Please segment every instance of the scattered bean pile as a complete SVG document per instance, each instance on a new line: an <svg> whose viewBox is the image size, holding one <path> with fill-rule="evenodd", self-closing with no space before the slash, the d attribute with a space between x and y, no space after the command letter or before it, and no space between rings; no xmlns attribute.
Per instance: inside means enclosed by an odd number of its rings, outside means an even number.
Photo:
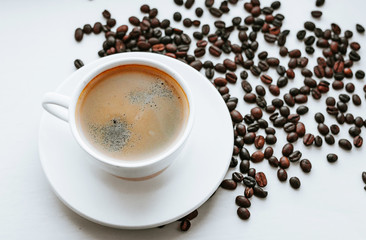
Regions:
<svg viewBox="0 0 366 240"><path fill-rule="evenodd" d="M351 41L354 32L347 30L343 32L338 24L332 23L329 29L318 28L312 21L306 21L303 28L296 33L296 38L305 44L305 54L298 49L289 50L286 46L286 40L291 31L282 29L282 24L285 16L274 12L282 6L278 0L267 6L262 6L259 0L252 0L239 6L238 0L221 1L217 3L213 0L204 0L207 11L215 19L213 31L209 24L201 24L199 19L205 10L199 7L194 10L197 19L184 18L178 10L172 15L175 22L183 21L184 27L189 28L193 26L202 30L194 32L191 37L181 29L171 26L170 20L157 18L158 10L145 4L140 9L145 16L141 19L131 15L128 20L134 27L129 31L128 25L121 25L112 30L116 25L116 21L106 9L102 14L106 20L106 24L96 22L92 27L89 23L75 30L75 40L80 42L85 34L104 34L106 39L98 53L99 57L126 52L141 51L159 53L179 60L200 71L204 69L205 75L215 86L226 103L232 119L234 131L234 145L230 168L236 168L240 158L239 171L233 171L232 178L223 180L220 186L225 189L236 189L238 185L244 186L244 194L236 197L235 201L238 206L237 213L241 219L248 219L250 215L251 197L267 198L268 193L265 189L267 182L265 173L256 171L250 164L260 162L266 159L271 166L276 169L279 181L287 181L288 175L286 171L294 162L298 162L303 172L307 173L311 172L312 164L308 159L302 159L302 152L295 149L293 143L301 139L304 145L321 147L324 142L330 145L336 144L334 136L340 132L340 126L349 127L349 134L354 143L345 138L340 138L338 144L341 149L348 151L362 146L361 128L366 125L366 121L361 117L354 117L348 110L348 104L361 105L362 101L360 96L354 93L355 85L351 82L344 84L343 79L364 79L365 73L361 70L352 70L353 63L360 60L359 50L361 44ZM309 97L318 100L332 88L337 91L345 88L346 93L338 94L334 91L334 97L330 96L325 99L326 107L323 113L318 112L314 116L319 134L314 134L306 131L305 123L301 122L301 116L308 113L309 109L306 105ZM239 68L243 69L239 75L244 93L243 100L249 104L256 104L247 115L235 110L239 99L230 95L228 83L234 84L239 80L235 70ZM278 47L280 56L288 58L288 63L281 65L279 58L271 56L265 51L257 53L259 43L255 40L262 36L266 42ZM287 142L282 148L282 156L278 158L274 155L274 149L270 146L277 142L276 133L279 129L287 134ZM295 75L295 68L301 69L303 84L300 88L293 88L281 95L281 91ZM243 8L244 19L238 16L232 18L232 23L228 24L220 20L221 15L230 14L230 7L239 7ZM190 221L198 215L197 210L180 220L180 229L185 232L191 227ZM234 59L226 58L221 62L215 63L209 60L203 62L199 59L208 52L217 61L221 55L235 54ZM320 50L322 56L317 58L317 65L312 69L307 68L308 62L306 55L312 55ZM195 0L173 0L176 5L191 9ZM289 177L291 188L300 189L301 183L298 177ZM325 114L335 119L337 123L328 127L324 122ZM261 84L257 85L254 90L248 79L249 75L260 80ZM335 153L328 153L327 159L331 164L339 159ZM277 80L265 72L273 67L278 75ZM315 10L310 13L313 18L322 18L322 11ZM275 97L269 105L265 98L267 91ZM254 144L257 151L250 153L244 146ZM356 31L362 35L365 30L360 24L356 24ZM82 61L78 59L74 62L76 69L83 66ZM315 6L320 7L326 0L316 0ZM193 55L188 53L193 44L192 37L195 42ZM265 111L269 116L269 122L262 118ZM362 172L362 178L366 185L366 172ZM265 136L258 134L259 129L265 130ZM241 44L230 43L236 37ZM217 72L225 77L214 77ZM257 54L258 61L254 61ZM363 89L366 93L366 84Z"/></svg>

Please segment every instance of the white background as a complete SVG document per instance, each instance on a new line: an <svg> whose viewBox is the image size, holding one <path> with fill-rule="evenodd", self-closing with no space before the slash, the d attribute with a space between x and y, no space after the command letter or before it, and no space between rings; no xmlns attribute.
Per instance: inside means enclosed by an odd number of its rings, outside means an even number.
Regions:
<svg viewBox="0 0 366 240"><path fill-rule="evenodd" d="M37 141L40 116L43 112L40 102L44 93L53 90L74 71L73 60L80 57L86 64L98 58L97 53L104 39L102 35L84 36L82 43L76 43L73 36L75 28L97 21L103 21L101 13L104 9L109 9L119 25L127 22L128 17L132 15L143 17L138 8L145 2L159 9L159 19L172 18L173 12L178 10L186 17L195 18L194 7L203 6L203 1L197 1L189 13L184 7L176 7L172 1L100 1L18 1L2 0L0 4L0 79L0 111L0 239L221 239L365 239L366 194L361 178L361 172L366 170L365 147L347 153L339 149L336 145L319 149L315 147L305 148L300 140L294 147L303 151L303 157L311 160L313 167L311 174L304 174L297 164L292 164L288 172L289 176L298 176L303 184L299 190L293 190L288 183L281 183L277 180L276 171L265 162L254 164L257 171L263 171L267 174L269 195L265 200L252 198L251 217L248 221L242 221L236 215L235 197L243 192L242 186L231 192L221 189L199 209L199 215L192 223L191 229L186 234L179 231L177 221L162 228L138 231L119 230L101 226L88 221L77 215L62 204L53 193L42 171L38 156ZM366 25L364 10L366 6L364 1L353 1L327 0L321 20L313 21L322 28L329 28L331 22L338 22L343 30L349 29L354 32L353 40L363 44L366 37L355 32L355 23ZM310 11L316 9L314 1L289 1L283 1L279 12L286 16L283 28L292 30L286 45L289 49L298 48L304 49L304 45L295 38L297 30L302 29L303 21L311 19ZM324 97L319 101L310 100L310 112L301 119L307 123L307 130L317 134L313 113L325 110ZM229 24L232 17L249 15L243 10L243 0L231 7L230 16L224 15L223 19ZM239 83L230 86L232 94L240 99L239 111L248 113L250 109L241 99L243 94ZM268 48L261 34L257 37L260 44L258 52L264 49L268 50L271 56L278 56L278 47ZM365 118L365 104L358 108L349 103L349 111ZM325 159L328 152L338 152L339 162L330 165ZM278 129L278 141L274 154L279 158L284 136ZM300 85L304 78L297 72L296 79L290 81L288 88ZM363 81L353 79L364 102ZM321 52L318 48L308 66L311 70ZM214 21L206 10L201 22ZM364 69L364 59L352 69ZM334 119L326 115L326 124L335 123ZM344 126L341 133L348 138L348 127ZM259 79L250 77L249 81L255 86ZM273 1L262 1L262 6L268 6ZM272 70L268 72L277 80L277 75ZM181 23L172 22L174 26L182 27ZM286 65L288 60L281 59L281 64ZM272 96L267 95L267 102L271 102ZM363 45L359 53L364 56ZM196 31L193 26L188 32ZM366 137L364 128L361 136Z"/></svg>

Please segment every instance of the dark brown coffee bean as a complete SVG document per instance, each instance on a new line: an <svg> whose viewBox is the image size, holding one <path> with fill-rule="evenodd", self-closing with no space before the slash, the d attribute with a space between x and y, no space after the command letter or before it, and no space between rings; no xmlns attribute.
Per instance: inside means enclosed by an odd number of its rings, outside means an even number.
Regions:
<svg viewBox="0 0 366 240"><path fill-rule="evenodd" d="M312 17L316 18L320 18L322 16L322 12L317 10L316 11L312 11L311 13Z"/></svg>
<svg viewBox="0 0 366 240"><path fill-rule="evenodd" d="M254 119L258 120L258 119L262 118L263 114L261 108L257 107L255 107L251 109L251 114L254 118Z"/></svg>
<svg viewBox="0 0 366 240"><path fill-rule="evenodd" d="M276 143L277 141L277 140L276 136L272 134L268 134L266 137L266 143L270 145L272 145Z"/></svg>
<svg viewBox="0 0 366 240"><path fill-rule="evenodd" d="M328 134L329 133L329 129L328 126L323 123L319 123L317 128L320 134L322 134L324 136Z"/></svg>
<svg viewBox="0 0 366 240"><path fill-rule="evenodd" d="M242 117L241 113L236 110L234 110L230 112L231 117L233 121L233 122L238 123L242 121L243 119L243 115Z"/></svg>
<svg viewBox="0 0 366 240"><path fill-rule="evenodd" d="M247 81L243 80L241 83L242 88L246 93L250 93L252 91L252 87L250 83ZM254 97L255 99L255 94Z"/></svg>
<svg viewBox="0 0 366 240"><path fill-rule="evenodd" d="M306 114L309 110L310 109L306 106L299 106L296 110L297 114L302 115ZM295 100L296 102L296 97Z"/></svg>
<svg viewBox="0 0 366 240"><path fill-rule="evenodd" d="M279 170L278 168L277 175L278 179L283 182L284 181L288 180L287 179L287 173L284 169L280 168Z"/></svg>
<svg viewBox="0 0 366 240"><path fill-rule="evenodd" d="M271 94L275 96L279 96L280 92L280 90L278 86L276 85L272 85L272 83L269 87L269 90Z"/></svg>
<svg viewBox="0 0 366 240"><path fill-rule="evenodd" d="M272 157L274 151L272 147L267 147L264 152L264 158L269 159L271 157Z"/></svg>
<svg viewBox="0 0 366 240"><path fill-rule="evenodd" d="M75 32L74 36L76 41L80 42L83 38L83 30L81 28L77 28L75 31Z"/></svg>
<svg viewBox="0 0 366 240"><path fill-rule="evenodd" d="M247 173L249 171L250 167L250 161L249 163L250 155L247 159L246 156L244 160L242 159L242 155L240 155L240 157L243 161L242 160L239 166L241 174L242 173ZM249 151L248 154L249 156ZM242 151L241 152L242 154Z"/></svg>
<svg viewBox="0 0 366 240"><path fill-rule="evenodd" d="M365 31L365 28L361 25L360 24L356 24L356 28L357 32L362 33L366 32Z"/></svg>
<svg viewBox="0 0 366 240"><path fill-rule="evenodd" d="M340 147L345 150L349 150L348 151L352 149L352 144L346 139L340 139L338 142L339 147Z"/></svg>
<svg viewBox="0 0 366 240"><path fill-rule="evenodd" d="M256 95L253 93L248 93L244 95L244 101L250 103L255 103L256 99Z"/></svg>
<svg viewBox="0 0 366 240"><path fill-rule="evenodd" d="M354 136L353 143L356 148L360 148L363 144L363 138L360 136L356 136L355 138Z"/></svg>
<svg viewBox="0 0 366 240"><path fill-rule="evenodd" d="M258 149L262 149L264 145L265 141L264 137L262 136L256 136L254 143L255 147Z"/></svg>
<svg viewBox="0 0 366 240"><path fill-rule="evenodd" d="M298 49L294 49L296 50L293 50L289 52L289 57L292 58L299 58L301 55L301 51Z"/></svg>
<svg viewBox="0 0 366 240"><path fill-rule="evenodd" d="M286 169L289 168L290 164L290 162L288 158L284 156L282 156L279 161L279 165L282 169Z"/></svg>
<svg viewBox="0 0 366 240"><path fill-rule="evenodd" d="M303 139L303 143L305 146L309 146L313 144L314 140L314 136L315 135L308 133L304 135Z"/></svg>
<svg viewBox="0 0 366 240"><path fill-rule="evenodd" d="M262 198L266 198L268 196L268 192L263 189L262 187L258 186L254 186L253 191L254 189L254 195L257 197Z"/></svg>
<svg viewBox="0 0 366 240"><path fill-rule="evenodd" d="M250 213L248 209L243 207L239 207L237 210L237 214L242 220L246 220L250 218Z"/></svg>
<svg viewBox="0 0 366 240"><path fill-rule="evenodd" d="M288 93L287 92L284 96L284 100L288 106L293 107L295 105L295 101L293 97Z"/></svg>
<svg viewBox="0 0 366 240"><path fill-rule="evenodd" d="M222 51L222 50L217 47L212 45L212 46L209 47L209 50L210 54L216 57L219 57L221 55Z"/></svg>
<svg viewBox="0 0 366 240"><path fill-rule="evenodd" d="M251 198L253 196L254 192L253 188L249 187L245 187L244 194L245 197L247 198Z"/></svg>
<svg viewBox="0 0 366 240"><path fill-rule="evenodd" d="M299 137L303 137L304 136L306 131L305 126L302 122L298 122L296 125L296 127L295 131Z"/></svg>
<svg viewBox="0 0 366 240"><path fill-rule="evenodd" d="M258 185L258 186L263 187L265 187L267 184L267 180L265 174L262 172L257 172L255 176L255 179Z"/></svg>
<svg viewBox="0 0 366 240"><path fill-rule="evenodd" d="M202 68L202 62L200 60L196 60L192 62L189 64L189 65L194 68L198 71L200 71Z"/></svg>
<svg viewBox="0 0 366 240"><path fill-rule="evenodd" d="M236 125L236 131L238 132L239 136L244 136L246 132L246 126L244 124L240 123Z"/></svg>
<svg viewBox="0 0 366 240"><path fill-rule="evenodd" d="M286 139L288 139L286 140L290 143L296 142L298 140L298 136L297 133L293 132L292 132L288 134Z"/></svg>
<svg viewBox="0 0 366 240"><path fill-rule="evenodd" d="M74 62L74 67L75 65L76 69L78 69L84 66L84 62L83 64L82 60L78 59L77 58Z"/></svg>
<svg viewBox="0 0 366 240"><path fill-rule="evenodd" d="M349 129L349 134L353 137L354 137L358 136L361 132L361 129L359 127L353 126Z"/></svg>
<svg viewBox="0 0 366 240"><path fill-rule="evenodd" d="M269 66L276 67L279 65L279 60L278 58L270 57L271 58L267 58L266 61L267 62Z"/></svg>
<svg viewBox="0 0 366 240"><path fill-rule="evenodd" d="M219 9L214 7L210 7L212 8L209 8L209 11L212 15L213 16L218 18L222 16L223 12Z"/></svg>
<svg viewBox="0 0 366 240"><path fill-rule="evenodd" d="M336 162L338 160L338 156L335 154L329 153L331 154L327 154L327 161L331 163Z"/></svg>
<svg viewBox="0 0 366 240"><path fill-rule="evenodd" d="M262 151L258 151L254 152L251 156L251 158L252 162L256 163L260 162L264 159L264 155Z"/></svg>
<svg viewBox="0 0 366 240"><path fill-rule="evenodd" d="M294 79L295 78L295 74L293 70L291 69L287 69L286 72L286 76L290 79Z"/></svg>
<svg viewBox="0 0 366 240"><path fill-rule="evenodd" d="M364 125L364 121L363 118L362 118L358 116L358 118L357 116L354 120L354 123L356 127L360 128Z"/></svg>
<svg viewBox="0 0 366 240"><path fill-rule="evenodd" d="M353 94L352 96L352 100L354 104L354 105L358 106L361 105L361 99L357 94Z"/></svg>
<svg viewBox="0 0 366 240"><path fill-rule="evenodd" d="M226 179L222 181L220 186L225 189L232 190L236 189L237 185L237 184L234 180L230 179Z"/></svg>
<svg viewBox="0 0 366 240"><path fill-rule="evenodd" d="M296 189L300 188L301 184L300 180L296 177L291 177L289 181L292 188Z"/></svg>
<svg viewBox="0 0 366 240"><path fill-rule="evenodd" d="M292 153L294 148L292 144L291 143L287 143L283 146L282 150L282 154L287 157Z"/></svg>
<svg viewBox="0 0 366 240"><path fill-rule="evenodd" d="M304 159L300 161L300 166L303 171L303 172L308 173L311 171L312 166L311 162L307 159Z"/></svg>
<svg viewBox="0 0 366 240"><path fill-rule="evenodd" d="M243 196L240 195L236 197L235 202L238 206L246 208L249 208L251 205L251 203L249 199L244 196Z"/></svg>
<svg viewBox="0 0 366 240"><path fill-rule="evenodd" d="M102 31L102 24L100 22L96 22L93 27L93 33L98 34Z"/></svg>
<svg viewBox="0 0 366 240"><path fill-rule="evenodd" d="M243 138L245 144L253 144L256 136L257 135L253 132L248 132ZM268 135L267 136L268 138ZM266 140L267 142L267 139ZM267 143L268 145L268 142Z"/></svg>
<svg viewBox="0 0 366 240"><path fill-rule="evenodd" d="M234 172L232 175L232 180L236 181L234 182L239 182L243 181L244 177L242 173L238 172Z"/></svg>
<svg viewBox="0 0 366 240"><path fill-rule="evenodd" d="M308 21L304 23L304 27L306 30L313 31L315 28L315 24L312 22Z"/></svg>
<svg viewBox="0 0 366 240"><path fill-rule="evenodd" d="M301 152L297 150L298 151L295 151L289 155L288 160L289 158L290 162L295 162L299 161L302 155L302 154Z"/></svg>
<svg viewBox="0 0 366 240"><path fill-rule="evenodd" d="M320 147L322 146L323 141L321 137L322 136L317 135L319 136L315 136L314 141L315 146Z"/></svg>
<svg viewBox="0 0 366 240"><path fill-rule="evenodd" d="M337 108L333 106L327 106L326 110L328 114L335 116L338 115L339 112L338 108Z"/></svg>
<svg viewBox="0 0 366 240"><path fill-rule="evenodd" d="M273 167L278 167L279 163L278 159L274 156L272 156L269 158L268 159L269 164Z"/></svg>
<svg viewBox="0 0 366 240"><path fill-rule="evenodd" d="M181 221L180 228L181 231L188 231L191 225L190 221L188 219L184 219L186 220Z"/></svg>

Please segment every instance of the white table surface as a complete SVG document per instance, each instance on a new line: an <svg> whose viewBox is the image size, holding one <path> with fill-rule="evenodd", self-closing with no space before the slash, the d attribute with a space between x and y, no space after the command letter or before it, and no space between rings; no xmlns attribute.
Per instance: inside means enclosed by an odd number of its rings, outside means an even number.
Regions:
<svg viewBox="0 0 366 240"><path fill-rule="evenodd" d="M365 221L366 211L366 194L361 178L361 172L366 170L365 147L346 153L338 149L337 144L319 149L315 147L307 148L300 141L294 146L303 152L303 157L311 160L313 167L311 174L304 174L297 164L292 164L288 172L289 176L297 176L301 179L302 187L296 191L291 188L288 182L282 184L277 180L276 171L265 162L254 164L257 171L264 171L268 179L268 197L264 200L253 197L250 209L251 217L248 221L241 221L236 215L235 197L243 192L242 186L231 192L221 189L199 209L199 216L193 220L191 229L184 233L179 231L177 222L168 225L161 229L153 229L138 231L119 230L98 225L82 218L63 205L52 191L41 168L38 153L38 132L40 117L43 112L40 102L44 93L55 89L68 76L75 71L73 64L74 58L81 58L86 64L98 58L97 52L101 47L104 36L85 36L80 44L74 40L74 29L85 24L103 20L101 13L104 9L109 9L119 25L125 23L130 15L143 16L138 9L143 2L159 9L159 19L172 18L173 12L177 9L172 0L118 1L70 1L19 1L3 0L0 4L0 75L1 79L0 96L0 147L0 239L221 239L364 239L366 235ZM366 6L364 1L327 0L321 21L317 20L313 21L322 28L329 27L331 22L338 22L343 30L350 29L355 33L352 40L359 41L363 45L366 37L355 32L355 22L366 24L364 11ZM279 12L286 16L283 28L292 30L286 45L289 49L298 48L304 49L304 45L296 40L296 33L302 26L304 21L310 19L310 11L316 9L314 1L283 1ZM319 101L309 100L310 113L302 117L302 121L310 123L307 130L317 134L315 121L312 119L315 112L325 110L324 97ZM250 108L244 105L241 99L243 94L239 80L236 86L230 86L232 94L240 99L239 110L248 114ZM243 1L240 0L236 7L231 7L230 18L226 14L224 18L228 24L233 16L247 16L243 9ZM184 7L177 8L185 17L195 18L194 7L203 6L203 1L197 1L189 13ZM349 106L349 111L365 118L365 103L361 107ZM326 160L327 152L336 152L339 156L338 162L330 165ZM280 129L275 154L278 158L285 138ZM303 79L297 70L297 76L287 87L299 86ZM357 91L365 102L362 87L365 81L353 80L359 88ZM365 69L364 59L354 65L353 70ZM322 53L318 49L308 66L312 70L316 57ZM267 48L271 56L277 56L278 47ZM267 47L263 42L263 36L259 35L260 48L257 53ZM212 19L206 9L202 22ZM326 114L326 123L329 125L336 122ZM344 127L341 132L348 138L348 127ZM271 1L262 1L262 5L270 5ZM249 77L254 86L257 78ZM268 73L277 78L273 69ZM364 57L364 45L359 52ZM268 93L267 102L273 98ZM175 26L182 26L182 23L177 24L172 21ZM188 32L196 31L193 26ZM361 136L365 137L364 128ZM287 65L287 60L281 64ZM249 150L255 149L250 145ZM227 176L231 176L231 170Z"/></svg>

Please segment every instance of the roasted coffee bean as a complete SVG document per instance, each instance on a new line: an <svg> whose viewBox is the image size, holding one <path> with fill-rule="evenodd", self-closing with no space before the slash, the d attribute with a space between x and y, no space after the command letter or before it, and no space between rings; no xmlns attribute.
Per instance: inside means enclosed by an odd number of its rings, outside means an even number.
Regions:
<svg viewBox="0 0 366 240"><path fill-rule="evenodd" d="M362 172L361 176L364 183L366 184L366 172Z"/></svg>
<svg viewBox="0 0 366 240"><path fill-rule="evenodd" d="M293 97L288 93L285 93L283 99L284 97L284 100L288 106L293 107L295 105L295 101Z"/></svg>
<svg viewBox="0 0 366 240"><path fill-rule="evenodd" d="M276 133L276 130L274 128L268 127L265 129L265 133L268 134L272 134L272 135Z"/></svg>
<svg viewBox="0 0 366 240"><path fill-rule="evenodd" d="M269 158L268 159L269 164L273 167L278 167L279 163L278 159L274 156L272 156Z"/></svg>
<svg viewBox="0 0 366 240"><path fill-rule="evenodd" d="M256 185L256 181L255 178L254 178L250 176L247 176L243 178L243 182L246 186L251 188L255 186Z"/></svg>
<svg viewBox="0 0 366 240"><path fill-rule="evenodd" d="M356 28L357 32L362 33L366 32L365 31L365 28L361 25L360 24L356 24Z"/></svg>
<svg viewBox="0 0 366 240"><path fill-rule="evenodd" d="M336 100L332 97L327 97L326 101L326 105L329 106L335 106Z"/></svg>
<svg viewBox="0 0 366 240"><path fill-rule="evenodd" d="M287 106L283 106L281 107L280 108L280 112L281 116L285 117L286 119L290 114L290 110Z"/></svg>
<svg viewBox="0 0 366 240"><path fill-rule="evenodd" d="M278 58L270 57L271 58L267 58L266 61L267 62L269 66L276 67L279 65L279 60Z"/></svg>
<svg viewBox="0 0 366 240"><path fill-rule="evenodd" d="M339 133L340 129L338 125L334 124L330 126L330 129L331 133L337 135Z"/></svg>
<svg viewBox="0 0 366 240"><path fill-rule="evenodd" d="M278 168L277 175L278 179L283 182L284 181L288 180L287 179L287 174L286 170L285 170L281 168L279 170Z"/></svg>
<svg viewBox="0 0 366 240"><path fill-rule="evenodd" d="M360 148L362 146L363 142L363 138L360 136L356 136L355 138L354 136L353 143L356 148Z"/></svg>
<svg viewBox="0 0 366 240"><path fill-rule="evenodd" d="M244 143L244 141L243 137L239 136L237 136L234 140L234 144L240 148L243 147Z"/></svg>
<svg viewBox="0 0 366 240"><path fill-rule="evenodd" d="M340 139L338 142L339 147L340 147L345 150L349 150L348 151L352 149L352 144L346 139Z"/></svg>
<svg viewBox="0 0 366 240"><path fill-rule="evenodd" d="M357 79L364 79L365 75L365 72L361 70L357 70L359 71L356 71L355 75Z"/></svg>
<svg viewBox="0 0 366 240"><path fill-rule="evenodd" d="M251 109L251 114L254 118L255 119L257 120L261 118L263 115L261 108L257 107L255 107Z"/></svg>
<svg viewBox="0 0 366 240"><path fill-rule="evenodd" d="M306 31L304 30L300 30L297 34L296 36L298 40L303 40L304 39L306 35Z"/></svg>
<svg viewBox="0 0 366 240"><path fill-rule="evenodd" d="M353 83L347 83L345 87L345 90L349 93L353 93L355 89L355 87Z"/></svg>
<svg viewBox="0 0 366 240"><path fill-rule="evenodd" d="M298 136L296 132L292 132L288 134L286 139L288 139L286 140L290 143L296 142L298 140Z"/></svg>
<svg viewBox="0 0 366 240"><path fill-rule="evenodd" d="M288 158L284 156L282 156L279 161L279 165L282 169L286 169L290 166L290 162Z"/></svg>
<svg viewBox="0 0 366 240"><path fill-rule="evenodd" d="M314 142L315 146L320 147L322 146L323 141L321 137L322 136L317 136L314 138Z"/></svg>
<svg viewBox="0 0 366 240"><path fill-rule="evenodd" d="M358 61L362 58L360 56L356 51L352 50L349 54L349 56L350 60L354 61Z"/></svg>
<svg viewBox="0 0 366 240"><path fill-rule="evenodd" d="M243 207L239 207L237 210L237 214L242 220L246 220L250 218L250 213L248 209Z"/></svg>
<svg viewBox="0 0 366 240"><path fill-rule="evenodd" d="M294 79L295 78L295 74L293 70L291 69L287 69L286 72L286 76L290 79Z"/></svg>
<svg viewBox="0 0 366 240"><path fill-rule="evenodd" d="M241 161L241 162L239 166L241 174L242 173L248 173L248 172L250 168L250 164L249 160L245 160Z"/></svg>
<svg viewBox="0 0 366 240"><path fill-rule="evenodd" d="M297 150L298 151L295 151L288 156L288 159L292 162L294 162L299 161L302 155L302 154L301 152Z"/></svg>
<svg viewBox="0 0 366 240"><path fill-rule="evenodd" d="M240 195L236 197L235 202L238 206L246 208L248 208L252 205L251 204L250 200L243 196Z"/></svg>
<svg viewBox="0 0 366 240"><path fill-rule="evenodd" d="M236 131L238 132L239 136L244 136L246 132L246 126L244 124L240 123L236 125ZM236 104L235 101L234 103Z"/></svg>
<svg viewBox="0 0 366 240"><path fill-rule="evenodd" d="M181 221L180 226L180 230L183 231L188 231L191 225L190 221L188 219L184 219L186 220Z"/></svg>
<svg viewBox="0 0 366 240"><path fill-rule="evenodd" d="M325 134L325 138L324 136L325 142L329 145L333 145L335 142L335 140L333 136L334 135L328 134L326 136Z"/></svg>
<svg viewBox="0 0 366 240"><path fill-rule="evenodd" d="M272 134L268 134L266 137L266 143L270 145L272 145L276 143L277 141L277 140L276 136Z"/></svg>
<svg viewBox="0 0 366 240"><path fill-rule="evenodd" d="M336 116L338 115L339 111L336 107L332 106L327 106L326 110L328 114L335 116Z"/></svg>
<svg viewBox="0 0 366 240"><path fill-rule="evenodd" d="M236 158L232 157L231 160L229 167L232 168L236 167L238 163L238 160Z"/></svg>
<svg viewBox="0 0 366 240"><path fill-rule="evenodd" d="M296 126L295 124L291 122L287 122L283 127L284 131L287 133L294 132L296 127Z"/></svg>
<svg viewBox="0 0 366 240"><path fill-rule="evenodd" d="M290 156L291 153L293 153L293 149L294 149L293 145L291 143L287 143L283 146L282 151L282 155L287 157Z"/></svg>
<svg viewBox="0 0 366 240"><path fill-rule="evenodd" d="M245 102L250 103L255 103L256 101L256 95L253 93L247 93L243 96L245 97L243 98Z"/></svg>
<svg viewBox="0 0 366 240"><path fill-rule="evenodd" d="M250 69L251 73L255 76L259 76L261 72L261 69L257 66L254 65L250 67Z"/></svg>
<svg viewBox="0 0 366 240"><path fill-rule="evenodd" d="M348 131L351 136L354 137L358 136L361 132L361 129L358 127L354 126L350 128L349 131Z"/></svg>
<svg viewBox="0 0 366 240"><path fill-rule="evenodd" d="M314 135L310 133L308 133L304 135L303 139L303 143L305 146L309 146L313 144L314 140Z"/></svg>
<svg viewBox="0 0 366 240"><path fill-rule="evenodd" d="M316 18L320 18L322 16L322 12L320 11L312 11L311 13L312 17Z"/></svg>
<svg viewBox="0 0 366 240"><path fill-rule="evenodd" d="M213 16L218 18L222 16L223 12L219 9L214 7L210 7L212 8L209 8L209 11Z"/></svg>
<svg viewBox="0 0 366 240"><path fill-rule="evenodd" d="M254 143L255 147L258 149L262 149L264 145L265 141L264 137L259 135L260 136L256 136Z"/></svg>
<svg viewBox="0 0 366 240"><path fill-rule="evenodd" d="M269 159L271 157L272 157L274 151L272 147L267 147L264 151L264 158Z"/></svg>
<svg viewBox="0 0 366 240"><path fill-rule="evenodd" d="M265 96L266 92L265 88L261 85L257 85L255 89L257 94L260 96Z"/></svg>
<svg viewBox="0 0 366 240"><path fill-rule="evenodd" d="M242 173L238 172L234 172L233 174L232 172L232 180L236 181L234 182L239 182L243 181L244 177Z"/></svg>
<svg viewBox="0 0 366 240"><path fill-rule="evenodd" d="M299 106L296 110L297 114L302 115L306 114L309 110L310 109L306 106ZM295 100L296 102L296 97Z"/></svg>
<svg viewBox="0 0 366 240"><path fill-rule="evenodd" d="M312 166L311 162L307 159L304 159L300 161L300 166L303 171L303 172L308 173L311 171Z"/></svg>
<svg viewBox="0 0 366 240"><path fill-rule="evenodd" d="M230 112L231 117L233 121L233 122L238 123L242 121L243 119L243 115L242 117L241 113L236 110L234 110Z"/></svg>
<svg viewBox="0 0 366 240"><path fill-rule="evenodd" d="M338 160L338 156L335 154L329 153L331 154L327 154L327 161L331 163L336 162Z"/></svg>
<svg viewBox="0 0 366 240"><path fill-rule="evenodd" d="M234 180L230 179L226 179L222 181L220 185L221 187L225 189L232 190L236 189L237 185L237 184Z"/></svg>
<svg viewBox="0 0 366 240"><path fill-rule="evenodd" d="M297 123L300 119L300 115L296 114L290 114L289 116L288 114L287 120L288 122Z"/></svg>
<svg viewBox="0 0 366 240"><path fill-rule="evenodd" d="M285 87L288 83L288 78L286 76L282 76L278 78L277 82L277 86L280 88L281 88Z"/></svg>
<svg viewBox="0 0 366 240"><path fill-rule="evenodd" d="M257 135L253 132L248 132L243 138L245 144L253 144L256 136Z"/></svg>
<svg viewBox="0 0 366 240"><path fill-rule="evenodd" d="M345 112L348 110L348 107L346 103L342 102L337 102L337 107L339 111L344 113Z"/></svg>
<svg viewBox="0 0 366 240"><path fill-rule="evenodd" d="M355 123L354 122L354 116L352 114L348 113L347 115L346 113L345 119L346 123L351 124Z"/></svg>
<svg viewBox="0 0 366 240"><path fill-rule="evenodd" d="M244 194L245 197L247 198L251 198L253 196L254 192L253 188L247 187L245 187Z"/></svg>
<svg viewBox="0 0 366 240"><path fill-rule="evenodd" d="M257 197L262 198L266 198L268 196L268 192L263 189L262 187L258 186L254 186L253 191L254 189L254 195Z"/></svg>
<svg viewBox="0 0 366 240"><path fill-rule="evenodd" d="M356 117L354 120L354 122L355 126L361 128L364 124L364 120L360 117Z"/></svg>
<svg viewBox="0 0 366 240"><path fill-rule="evenodd" d="M78 59L77 58L74 62L74 66L78 69L84 66L84 62L83 64L82 60Z"/></svg>
<svg viewBox="0 0 366 240"><path fill-rule="evenodd" d="M76 41L80 42L83 38L83 34L84 34L82 29L81 28L77 28L75 31L75 32L74 36Z"/></svg>
<svg viewBox="0 0 366 240"><path fill-rule="evenodd" d="M299 137L303 137L304 136L306 131L305 126L302 122L298 122L296 125L295 131Z"/></svg>
<svg viewBox="0 0 366 240"><path fill-rule="evenodd" d="M278 117L274 120L273 125L276 127L283 127L287 120L285 117L281 116L279 117Z"/></svg>
<svg viewBox="0 0 366 240"><path fill-rule="evenodd" d="M323 123L319 123L317 128L320 134L324 135L324 136L328 134L329 133L329 129L328 126Z"/></svg>
<svg viewBox="0 0 366 240"><path fill-rule="evenodd" d="M284 101L278 98L274 98L272 101L272 105L276 107L276 108L280 108L284 105Z"/></svg>
<svg viewBox="0 0 366 240"><path fill-rule="evenodd" d="M292 188L296 189L300 188L301 184L300 180L296 177L291 177L289 181Z"/></svg>
<svg viewBox="0 0 366 240"><path fill-rule="evenodd" d="M254 152L251 156L251 158L252 162L253 162L257 163L262 161L264 159L264 155L262 151L258 151Z"/></svg>
<svg viewBox="0 0 366 240"><path fill-rule="evenodd" d="M313 31L315 28L315 24L312 22L308 21L304 23L304 27L306 30Z"/></svg>

